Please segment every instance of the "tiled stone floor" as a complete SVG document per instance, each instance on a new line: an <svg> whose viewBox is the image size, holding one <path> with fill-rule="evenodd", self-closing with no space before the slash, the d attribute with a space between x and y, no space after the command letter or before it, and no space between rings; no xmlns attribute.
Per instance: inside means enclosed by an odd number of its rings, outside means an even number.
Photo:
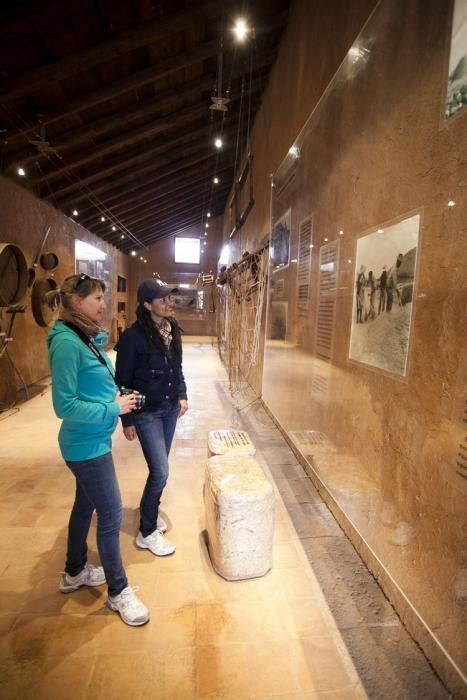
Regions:
<svg viewBox="0 0 467 700"><path fill-rule="evenodd" d="M184 354L191 409L179 423L171 456L171 475L161 508L169 523L169 536L177 545L176 555L162 559L134 547L139 499L145 478L145 466L138 444L126 442L119 427L114 437L114 452L124 505L124 520L121 537L123 558L131 584L139 586L139 594L152 611L151 623L142 628L130 628L105 607L106 588L86 589L65 596L58 591L58 572L63 566L67 519L73 493L73 479L60 458L56 440L59 423L52 413L50 390L21 405L18 413L0 414L0 698L15 700L141 699L160 700L218 699L229 700L282 698L288 700L398 700L444 700L449 697L327 509L280 434L257 403L237 413L226 390L226 375L212 346L188 338ZM273 569L263 578L229 583L213 573L203 540L204 512L202 496L207 431L227 427L246 427L257 448L259 460L274 483L277 498ZM91 561L98 562L94 530L89 539Z"/></svg>

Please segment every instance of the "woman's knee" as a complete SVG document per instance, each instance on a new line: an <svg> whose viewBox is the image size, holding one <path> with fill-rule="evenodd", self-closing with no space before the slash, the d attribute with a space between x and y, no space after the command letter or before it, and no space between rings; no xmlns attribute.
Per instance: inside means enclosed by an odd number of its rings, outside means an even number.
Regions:
<svg viewBox="0 0 467 700"><path fill-rule="evenodd" d="M122 521L123 510L121 504L120 504L101 511L97 511L97 528L100 533L106 533L120 529Z"/></svg>

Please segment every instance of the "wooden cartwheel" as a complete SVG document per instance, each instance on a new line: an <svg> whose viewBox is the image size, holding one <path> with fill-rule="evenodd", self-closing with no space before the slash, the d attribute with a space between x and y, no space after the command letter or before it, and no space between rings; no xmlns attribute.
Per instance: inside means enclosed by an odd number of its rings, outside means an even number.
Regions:
<svg viewBox="0 0 467 700"><path fill-rule="evenodd" d="M0 306L9 306L17 304L21 301L25 294L28 286L28 266L24 254L18 246L8 243L0 243Z"/></svg>
<svg viewBox="0 0 467 700"><path fill-rule="evenodd" d="M50 327L58 317L59 313L60 300L59 295L58 286L54 278L50 277L43 277L35 280L32 287L31 294L31 306L34 318L37 324L42 327Z"/></svg>

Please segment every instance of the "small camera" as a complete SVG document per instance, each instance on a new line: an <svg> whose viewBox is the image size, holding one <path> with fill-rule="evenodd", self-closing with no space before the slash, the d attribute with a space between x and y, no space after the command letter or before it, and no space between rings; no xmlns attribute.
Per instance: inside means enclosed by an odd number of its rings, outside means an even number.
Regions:
<svg viewBox="0 0 467 700"><path fill-rule="evenodd" d="M141 410L145 406L146 396L140 393L136 390L127 388L122 386L120 389L120 394L123 395L135 394L136 405L135 410Z"/></svg>

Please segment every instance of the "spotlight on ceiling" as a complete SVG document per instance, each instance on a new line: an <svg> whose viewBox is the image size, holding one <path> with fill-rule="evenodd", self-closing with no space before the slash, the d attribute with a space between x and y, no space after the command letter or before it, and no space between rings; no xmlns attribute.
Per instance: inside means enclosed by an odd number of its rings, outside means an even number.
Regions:
<svg viewBox="0 0 467 700"><path fill-rule="evenodd" d="M112 225L111 230L115 232L117 230L115 225Z"/></svg>
<svg viewBox="0 0 467 700"><path fill-rule="evenodd" d="M125 235L123 234L121 234L120 238L123 239L125 238Z"/></svg>
<svg viewBox="0 0 467 700"><path fill-rule="evenodd" d="M219 184L219 179L216 175L213 179L213 183L215 184Z"/></svg>
<svg viewBox="0 0 467 700"><path fill-rule="evenodd" d="M131 256L135 256L137 255L136 251L132 250L131 252Z"/></svg>
<svg viewBox="0 0 467 700"><path fill-rule="evenodd" d="M243 41L246 37L249 32L249 29L246 22L243 18L238 18L235 23L233 30L235 36L239 41Z"/></svg>
<svg viewBox="0 0 467 700"><path fill-rule="evenodd" d="M211 217L211 213L209 212L207 212L207 217L210 218Z"/></svg>
<svg viewBox="0 0 467 700"><path fill-rule="evenodd" d="M217 149L221 149L223 145L223 142L221 138L219 137L217 137L214 142L215 146Z"/></svg>
<svg viewBox="0 0 467 700"><path fill-rule="evenodd" d="M18 167L17 170L17 174L22 177L24 177L26 176L26 172L23 167Z"/></svg>
<svg viewBox="0 0 467 700"><path fill-rule="evenodd" d="M74 209L72 212L72 216L77 217L79 213L77 209Z"/></svg>
<svg viewBox="0 0 467 700"><path fill-rule="evenodd" d="M105 222L105 220L106 220L104 216L101 216L100 219L101 222Z"/></svg>

